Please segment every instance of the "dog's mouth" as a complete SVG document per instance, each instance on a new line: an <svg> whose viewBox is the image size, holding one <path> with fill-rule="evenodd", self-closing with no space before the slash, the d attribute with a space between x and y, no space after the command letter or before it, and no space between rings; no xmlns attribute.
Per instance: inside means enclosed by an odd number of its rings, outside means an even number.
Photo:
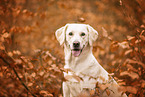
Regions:
<svg viewBox="0 0 145 97"><path fill-rule="evenodd" d="M82 50L83 49L74 49L73 48L72 53L75 57L77 57L81 54Z"/></svg>

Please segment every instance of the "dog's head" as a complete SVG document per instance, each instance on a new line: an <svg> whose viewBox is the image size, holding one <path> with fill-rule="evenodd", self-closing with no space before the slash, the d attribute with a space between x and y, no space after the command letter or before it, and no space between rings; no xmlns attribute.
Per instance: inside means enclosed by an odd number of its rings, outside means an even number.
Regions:
<svg viewBox="0 0 145 97"><path fill-rule="evenodd" d="M69 48L74 56L77 57L81 54L82 50L88 45L92 46L94 41L96 40L98 36L98 32L89 25L85 24L77 24L73 23L75 24L67 24L63 27L59 28L55 33L57 39L60 43L60 45L64 44L69 47Z"/></svg>

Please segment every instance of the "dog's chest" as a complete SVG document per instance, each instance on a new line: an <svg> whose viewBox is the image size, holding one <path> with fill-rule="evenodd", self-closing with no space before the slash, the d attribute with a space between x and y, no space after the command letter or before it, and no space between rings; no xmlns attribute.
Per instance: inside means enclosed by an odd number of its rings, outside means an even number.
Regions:
<svg viewBox="0 0 145 97"><path fill-rule="evenodd" d="M88 75L87 76L88 72L87 74L83 72L76 73L72 72L65 73L64 71L64 77L66 78L68 86L71 88L69 89L74 89L80 91L78 90L82 91L82 90L87 88L90 89L94 88L96 83L96 79L92 78Z"/></svg>

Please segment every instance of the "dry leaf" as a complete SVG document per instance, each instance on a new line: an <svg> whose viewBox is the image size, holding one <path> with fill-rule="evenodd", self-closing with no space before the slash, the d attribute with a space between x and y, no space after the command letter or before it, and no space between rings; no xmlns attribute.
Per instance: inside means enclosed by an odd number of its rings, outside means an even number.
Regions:
<svg viewBox="0 0 145 97"><path fill-rule="evenodd" d="M44 71L42 71L38 74L41 76L43 76L44 75Z"/></svg>
<svg viewBox="0 0 145 97"><path fill-rule="evenodd" d="M95 90L90 90L90 95L91 95L95 94Z"/></svg>
<svg viewBox="0 0 145 97"><path fill-rule="evenodd" d="M66 75L64 78L67 80L72 79L74 77L71 75Z"/></svg>
<svg viewBox="0 0 145 97"><path fill-rule="evenodd" d="M65 78L66 80L73 79L77 80L79 82L83 79L76 75L66 75Z"/></svg>
<svg viewBox="0 0 145 97"><path fill-rule="evenodd" d="M138 70L131 65L129 64L125 65L127 66L128 70L133 70L134 72L138 72Z"/></svg>
<svg viewBox="0 0 145 97"><path fill-rule="evenodd" d="M106 93L109 97L110 93L109 89L106 89Z"/></svg>
<svg viewBox="0 0 145 97"><path fill-rule="evenodd" d="M1 36L4 38L7 38L11 35L9 33L5 33Z"/></svg>
<svg viewBox="0 0 145 97"><path fill-rule="evenodd" d="M144 88L145 88L145 80L143 80L141 84L141 87Z"/></svg>
<svg viewBox="0 0 145 97"><path fill-rule="evenodd" d="M104 90L110 86L112 84L107 83L105 84L100 84L98 85L101 90Z"/></svg>
<svg viewBox="0 0 145 97"><path fill-rule="evenodd" d="M134 94L129 94L128 97L136 97L132 95Z"/></svg>
<svg viewBox="0 0 145 97"><path fill-rule="evenodd" d="M140 34L140 38L144 41L145 41L145 36L141 35Z"/></svg>
<svg viewBox="0 0 145 97"><path fill-rule="evenodd" d="M129 45L127 41L124 41L117 44L124 49L127 48L129 48Z"/></svg>
<svg viewBox="0 0 145 97"><path fill-rule="evenodd" d="M119 46L117 40L116 42L112 42L110 46L111 53L112 52L114 52L118 50Z"/></svg>
<svg viewBox="0 0 145 97"><path fill-rule="evenodd" d="M8 52L8 54L11 58L13 55L13 53L12 52Z"/></svg>
<svg viewBox="0 0 145 97"><path fill-rule="evenodd" d="M76 75L73 75L74 78L79 82L83 80L82 78Z"/></svg>
<svg viewBox="0 0 145 97"><path fill-rule="evenodd" d="M28 85L26 86L30 87L34 84L32 83L28 83Z"/></svg>
<svg viewBox="0 0 145 97"><path fill-rule="evenodd" d="M104 37L108 37L108 34L105 28L103 26L102 28L103 32L102 30L102 34Z"/></svg>
<svg viewBox="0 0 145 97"><path fill-rule="evenodd" d="M126 92L127 90L125 86L120 86L119 88L118 86L118 91L121 92Z"/></svg>
<svg viewBox="0 0 145 97"><path fill-rule="evenodd" d="M21 52L17 50L15 50L14 49L13 54L21 55Z"/></svg>
<svg viewBox="0 0 145 97"><path fill-rule="evenodd" d="M22 64L22 60L20 59L15 59L15 63L18 64Z"/></svg>
<svg viewBox="0 0 145 97"><path fill-rule="evenodd" d="M45 97L53 97L53 95L47 91L43 90L42 89L39 93Z"/></svg>
<svg viewBox="0 0 145 97"><path fill-rule="evenodd" d="M131 49L130 49L125 51L125 55L127 55L132 52L134 51Z"/></svg>
<svg viewBox="0 0 145 97"><path fill-rule="evenodd" d="M127 86L126 89L128 92L135 94L137 93L137 88L132 86Z"/></svg>
<svg viewBox="0 0 145 97"><path fill-rule="evenodd" d="M127 36L128 40L132 40L136 38L133 36Z"/></svg>
<svg viewBox="0 0 145 97"><path fill-rule="evenodd" d="M31 75L32 77L36 77L36 73L34 71Z"/></svg>
<svg viewBox="0 0 145 97"><path fill-rule="evenodd" d="M145 64L139 61L134 60L130 59L126 59L126 62L135 64L139 64L140 65L145 69Z"/></svg>
<svg viewBox="0 0 145 97"><path fill-rule="evenodd" d="M137 73L133 72L123 71L125 72L121 72L120 75L121 76L127 75L131 77L133 79L138 79L139 77L139 75Z"/></svg>
<svg viewBox="0 0 145 97"><path fill-rule="evenodd" d="M104 83L105 79L105 78L101 76L99 77Z"/></svg>

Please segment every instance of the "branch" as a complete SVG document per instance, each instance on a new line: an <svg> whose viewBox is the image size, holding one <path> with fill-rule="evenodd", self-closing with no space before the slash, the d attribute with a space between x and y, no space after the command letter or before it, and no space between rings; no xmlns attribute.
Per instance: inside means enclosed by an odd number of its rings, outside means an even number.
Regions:
<svg viewBox="0 0 145 97"><path fill-rule="evenodd" d="M14 66L11 65L11 64L14 64L16 62L10 56L7 55L7 53L5 51L0 51L0 59L2 59L4 63L4 62L12 68L15 74L21 83L25 88L32 96L37 97L35 94L33 94L19 76L15 68L14 68ZM10 59L7 61L7 60L5 60L5 59ZM6 58L5 57L6 57ZM4 58L5 58L5 59ZM8 62L9 61L9 62ZM10 63L11 62L11 63Z"/></svg>

